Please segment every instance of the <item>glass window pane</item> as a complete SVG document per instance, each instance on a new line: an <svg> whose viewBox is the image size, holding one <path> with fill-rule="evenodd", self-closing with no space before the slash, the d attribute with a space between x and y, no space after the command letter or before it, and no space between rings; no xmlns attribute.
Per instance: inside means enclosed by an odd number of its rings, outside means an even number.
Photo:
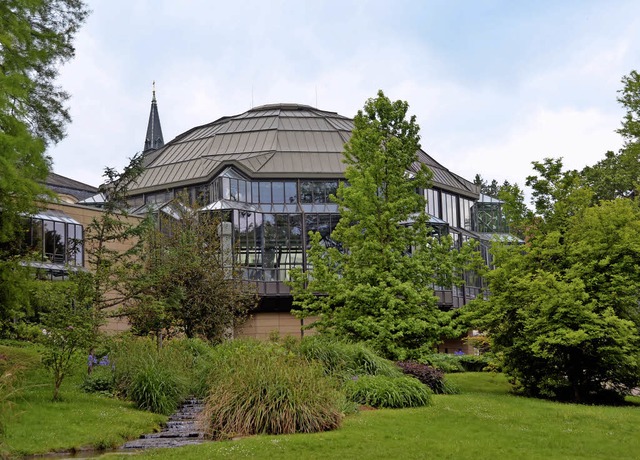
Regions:
<svg viewBox="0 0 640 460"><path fill-rule="evenodd" d="M285 182L284 187L285 185L285 203L292 204L297 202L297 196L296 183L294 182Z"/></svg>
<svg viewBox="0 0 640 460"><path fill-rule="evenodd" d="M230 198L230 183L229 178L223 176L222 181L222 198L225 199L229 200Z"/></svg>
<svg viewBox="0 0 640 460"><path fill-rule="evenodd" d="M252 182L252 203L259 203L259 183L257 182Z"/></svg>
<svg viewBox="0 0 640 460"><path fill-rule="evenodd" d="M230 181L230 186L229 199L233 201L238 201L238 180L236 179L230 179L224 178L225 181Z"/></svg>
<svg viewBox="0 0 640 460"><path fill-rule="evenodd" d="M272 202L275 203L284 203L284 183L275 181L272 184Z"/></svg>
<svg viewBox="0 0 640 460"><path fill-rule="evenodd" d="M312 184L310 181L303 181L305 182L301 182L301 203L312 203L313 201Z"/></svg>
<svg viewBox="0 0 640 460"><path fill-rule="evenodd" d="M262 181L259 183L260 187L260 198L259 202L262 203L267 203L265 204L271 203L271 182L267 181Z"/></svg>

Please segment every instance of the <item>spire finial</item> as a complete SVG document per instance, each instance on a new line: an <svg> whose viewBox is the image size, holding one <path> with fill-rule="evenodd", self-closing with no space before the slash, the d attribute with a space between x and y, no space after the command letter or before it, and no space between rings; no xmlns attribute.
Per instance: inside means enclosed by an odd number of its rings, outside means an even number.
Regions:
<svg viewBox="0 0 640 460"><path fill-rule="evenodd" d="M155 150L164 146L164 142L159 117L155 91L155 79L152 86L152 95L151 108L143 152L147 152L149 150Z"/></svg>

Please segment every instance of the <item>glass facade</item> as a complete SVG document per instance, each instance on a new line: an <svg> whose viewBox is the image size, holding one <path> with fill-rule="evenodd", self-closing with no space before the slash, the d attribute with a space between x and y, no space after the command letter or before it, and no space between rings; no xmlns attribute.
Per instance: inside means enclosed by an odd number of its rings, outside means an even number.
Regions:
<svg viewBox="0 0 640 460"><path fill-rule="evenodd" d="M430 216L435 217L444 221L452 227L461 228L470 231L472 230L472 208L475 202L474 200L449 192L434 188L425 190L424 194L427 201L427 212Z"/></svg>
<svg viewBox="0 0 640 460"><path fill-rule="evenodd" d="M291 269L307 267L306 250L309 246L309 231L320 232L322 244L328 247L336 247L337 243L330 237L339 220L338 206L330 198L336 195L340 180L336 179L313 180L307 179L250 180L230 166L210 182L188 188L190 201L202 206L202 210L219 213L224 221L231 223L233 255L243 271L244 279L263 285L278 284L280 288L270 291L266 287L260 292L264 295L286 295L289 289L282 283L290 279ZM477 236L470 232L478 231L477 225L487 212L473 199L438 187L424 190L427 212L431 217L434 232L440 235L451 235L455 247L459 247L464 241ZM446 289L434 286L436 293L446 305L461 306L480 292L483 280L473 272L463 273L465 284L462 288ZM173 195L170 190L162 193L145 195L145 200L149 206Z"/></svg>
<svg viewBox="0 0 640 460"><path fill-rule="evenodd" d="M473 230L480 233L509 233L509 228L507 220L502 209L501 203L497 202L478 202L473 205L472 212Z"/></svg>

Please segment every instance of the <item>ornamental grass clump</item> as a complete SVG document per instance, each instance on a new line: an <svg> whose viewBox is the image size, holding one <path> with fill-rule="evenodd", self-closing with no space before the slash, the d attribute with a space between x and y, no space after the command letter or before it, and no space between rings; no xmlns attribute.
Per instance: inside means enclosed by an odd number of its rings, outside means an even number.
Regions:
<svg viewBox="0 0 640 460"><path fill-rule="evenodd" d="M426 386L413 377L408 376L396 377L391 377L380 375L364 375L366 376L355 377L344 384L343 389L348 400L364 405L379 408L401 408L427 406L431 404L431 390Z"/></svg>
<svg viewBox="0 0 640 460"><path fill-rule="evenodd" d="M327 374L336 376L345 380L358 375L383 375L393 377L403 375L394 363L378 355L364 344L343 342L335 339L321 336L309 336L300 341L298 352L307 359L319 361L325 369Z"/></svg>
<svg viewBox="0 0 640 460"><path fill-rule="evenodd" d="M170 414L189 394L194 392L194 385L201 385L200 380L192 378L197 374L194 370L195 363L199 361L193 347L170 342L162 349L158 350L155 342L147 338L138 338L130 337L120 339L113 344L110 357L114 374L115 389L118 394L132 400L139 408L162 414ZM175 341L180 342L180 338ZM202 348L198 346L196 350Z"/></svg>
<svg viewBox="0 0 640 460"><path fill-rule="evenodd" d="M132 381L127 393L129 398L141 409L161 414L168 415L175 411L180 403L187 397L187 381L173 369L157 360L151 360L133 373Z"/></svg>
<svg viewBox="0 0 640 460"><path fill-rule="evenodd" d="M222 344L216 348L215 367L209 382L210 390L205 402L203 418L208 434L214 439L228 439L233 437L257 434L283 434L319 432L338 428L341 424L344 396L338 391L336 382L325 375L322 367L308 361L276 344L260 344L248 341L236 341L230 344Z"/></svg>

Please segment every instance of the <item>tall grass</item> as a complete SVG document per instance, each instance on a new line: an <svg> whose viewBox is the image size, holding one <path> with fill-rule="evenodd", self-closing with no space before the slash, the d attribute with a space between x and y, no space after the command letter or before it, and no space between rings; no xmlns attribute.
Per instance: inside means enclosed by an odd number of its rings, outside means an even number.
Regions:
<svg viewBox="0 0 640 460"><path fill-rule="evenodd" d="M378 408L401 408L427 406L431 404L431 393L430 389L415 378L410 376L396 377L390 377L382 375L366 375L360 377L354 378L346 382L343 387L348 399L357 403Z"/></svg>
<svg viewBox="0 0 640 460"><path fill-rule="evenodd" d="M210 436L215 439L224 439L255 434L275 434L306 433L331 430L340 426L342 416L340 408L343 404L344 397L337 389L335 382L326 376L321 366L311 363L276 344L263 344L251 341L236 341L216 347L215 368L210 381L210 392L206 400L203 420Z"/></svg>
<svg viewBox="0 0 640 460"><path fill-rule="evenodd" d="M310 360L317 360L322 364L328 374L347 380L356 375L382 375L390 377L398 377L403 374L394 363L381 357L365 345L358 343L349 343L321 336L312 336L302 339L297 349L300 354Z"/></svg>
<svg viewBox="0 0 640 460"><path fill-rule="evenodd" d="M190 394L201 396L205 394L207 386L207 378L209 374L211 348L205 343L196 339L176 339L168 342L164 348L158 350L155 342L149 339L128 337L115 341L110 353L114 369L114 379L116 392L130 399L140 408L163 414L170 414Z"/></svg>

